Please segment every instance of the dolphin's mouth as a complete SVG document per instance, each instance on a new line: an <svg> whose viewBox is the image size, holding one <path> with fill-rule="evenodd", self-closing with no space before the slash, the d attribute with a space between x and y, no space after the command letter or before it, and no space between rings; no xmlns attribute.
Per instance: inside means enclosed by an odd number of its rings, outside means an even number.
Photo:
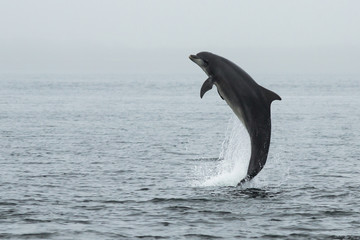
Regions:
<svg viewBox="0 0 360 240"><path fill-rule="evenodd" d="M196 63L196 60L201 59L197 56L195 55L191 55L190 54L189 59Z"/></svg>

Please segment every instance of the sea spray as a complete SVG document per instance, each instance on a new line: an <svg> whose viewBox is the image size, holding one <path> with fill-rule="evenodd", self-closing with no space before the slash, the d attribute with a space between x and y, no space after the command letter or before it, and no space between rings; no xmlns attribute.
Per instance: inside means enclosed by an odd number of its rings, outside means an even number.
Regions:
<svg viewBox="0 0 360 240"><path fill-rule="evenodd" d="M238 118L234 116L229 120L224 141L223 140L221 151L219 155L219 160L215 166L207 163L196 168L196 172L200 178L197 185L204 186L236 186L246 175L251 152L250 143L250 139L247 131Z"/></svg>

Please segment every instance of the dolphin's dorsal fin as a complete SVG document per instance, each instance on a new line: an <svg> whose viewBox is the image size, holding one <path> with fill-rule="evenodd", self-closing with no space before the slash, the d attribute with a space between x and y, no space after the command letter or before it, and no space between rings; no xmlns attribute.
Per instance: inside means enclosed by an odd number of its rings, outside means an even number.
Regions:
<svg viewBox="0 0 360 240"><path fill-rule="evenodd" d="M275 100L281 100L281 97L277 94L276 93L261 86L260 87L261 89L266 97L266 98L268 101L270 103Z"/></svg>

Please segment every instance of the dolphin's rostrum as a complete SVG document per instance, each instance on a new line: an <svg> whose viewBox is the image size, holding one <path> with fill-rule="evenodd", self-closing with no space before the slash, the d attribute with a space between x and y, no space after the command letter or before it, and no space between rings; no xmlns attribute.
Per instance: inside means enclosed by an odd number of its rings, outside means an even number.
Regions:
<svg viewBox="0 0 360 240"><path fill-rule="evenodd" d="M209 52L201 52L195 55L189 55L191 60L201 67L208 76L208 78L203 84L200 91L201 99L205 93L215 84L221 98L224 99L246 128L249 134L251 142L251 155L247 175L239 184L243 183L250 180L258 174L264 166L266 162L270 144L271 128L270 106L273 100L281 100L280 96L273 92L259 85L243 70L235 64L224 58Z"/></svg>

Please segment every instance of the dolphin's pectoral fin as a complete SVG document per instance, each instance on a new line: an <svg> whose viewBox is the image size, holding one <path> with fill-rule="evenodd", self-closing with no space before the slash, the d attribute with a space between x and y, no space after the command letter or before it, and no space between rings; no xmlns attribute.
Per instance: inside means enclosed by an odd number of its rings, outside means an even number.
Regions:
<svg viewBox="0 0 360 240"><path fill-rule="evenodd" d="M220 93L218 89L218 93L220 97L224 100L224 99Z"/></svg>
<svg viewBox="0 0 360 240"><path fill-rule="evenodd" d="M200 95L201 99L205 93L211 89L212 89L213 83L212 79L210 76L203 84L201 88Z"/></svg>

